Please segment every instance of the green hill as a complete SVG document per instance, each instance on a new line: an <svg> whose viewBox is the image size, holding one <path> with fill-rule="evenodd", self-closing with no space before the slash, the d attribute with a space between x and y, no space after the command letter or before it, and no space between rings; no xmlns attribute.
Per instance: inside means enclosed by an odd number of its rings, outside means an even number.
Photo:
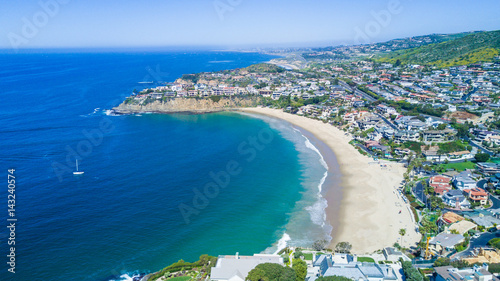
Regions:
<svg viewBox="0 0 500 281"><path fill-rule="evenodd" d="M276 73L283 72L285 69L279 66L273 64L265 63L259 63L247 67L245 68L248 72L255 73Z"/></svg>
<svg viewBox="0 0 500 281"><path fill-rule="evenodd" d="M403 64L418 64L435 66L440 67L447 67L459 65L465 65L480 62L486 62L491 61L500 54L500 30L495 31L474 33L470 35L456 39L440 43L432 44L412 49L396 51L379 57L377 60L381 62L386 62L395 63L399 60Z"/></svg>

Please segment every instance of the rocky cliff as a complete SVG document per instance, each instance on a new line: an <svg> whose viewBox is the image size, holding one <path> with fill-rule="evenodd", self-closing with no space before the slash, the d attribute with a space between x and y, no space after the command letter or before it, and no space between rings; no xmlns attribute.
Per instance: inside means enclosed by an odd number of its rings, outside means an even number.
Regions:
<svg viewBox="0 0 500 281"><path fill-rule="evenodd" d="M125 101L117 107L113 108L114 112L118 114L127 114L151 112L160 113L174 113L179 112L202 113L214 112L238 108L245 107L251 107L256 106L259 102L259 98L255 97L247 97L243 98L239 97L223 97L217 101L207 98L174 98L167 101L162 101L158 100L145 104L130 102Z"/></svg>

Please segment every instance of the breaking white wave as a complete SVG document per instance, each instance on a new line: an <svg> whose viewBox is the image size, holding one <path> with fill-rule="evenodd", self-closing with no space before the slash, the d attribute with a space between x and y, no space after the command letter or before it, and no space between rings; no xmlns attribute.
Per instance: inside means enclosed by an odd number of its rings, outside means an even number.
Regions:
<svg viewBox="0 0 500 281"><path fill-rule="evenodd" d="M325 209L326 209L328 205L327 200L322 197L320 197L317 202L313 205L308 207L306 207L306 209L309 213L310 214L311 220L313 223L322 227L325 227L326 223L326 214Z"/></svg>
<svg viewBox="0 0 500 281"><path fill-rule="evenodd" d="M106 110L104 112L105 115L110 116L119 116L119 114L116 114L114 110L110 109Z"/></svg>
<svg viewBox="0 0 500 281"><path fill-rule="evenodd" d="M83 115L80 115L80 117L89 117L97 114L100 110L100 108L95 108L92 113L87 114Z"/></svg>
<svg viewBox="0 0 500 281"><path fill-rule="evenodd" d="M277 248L274 254L276 254L283 249L285 249L287 246L287 242L291 240L290 236L285 232L282 237L278 242L277 244Z"/></svg>
<svg viewBox="0 0 500 281"><path fill-rule="evenodd" d="M281 230L278 235L285 232L281 238L265 251L267 253L274 253L288 246L310 247L314 241L322 239L331 240L331 236L332 227L327 223L326 210L328 203L322 194L324 184L328 176L329 167L319 149L298 129L286 122L265 116L243 113L243 114L264 120L274 129L280 132L283 137L293 142L299 154L299 160L304 166L302 184L304 188L304 192L301 200L297 202L296 208L290 215L289 221L285 226L285 231Z"/></svg>
<svg viewBox="0 0 500 281"><path fill-rule="evenodd" d="M302 136L306 139L305 143L306 147L307 147L316 152L320 157L320 162L324 168L328 170L328 166L326 162L323 157L323 156L317 148L312 144L308 138L303 135ZM326 176L325 177L326 179Z"/></svg>

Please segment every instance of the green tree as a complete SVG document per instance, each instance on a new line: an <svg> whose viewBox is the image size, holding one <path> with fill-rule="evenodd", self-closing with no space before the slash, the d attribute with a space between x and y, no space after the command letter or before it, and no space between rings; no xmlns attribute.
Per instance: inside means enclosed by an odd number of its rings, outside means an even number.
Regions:
<svg viewBox="0 0 500 281"><path fill-rule="evenodd" d="M444 124L440 124L437 126L437 130L442 130L446 129L447 125L446 123L442 123Z"/></svg>
<svg viewBox="0 0 500 281"><path fill-rule="evenodd" d="M248 274L246 278L246 280L255 281L269 281L269 279L266 275L266 272L263 270L259 268L253 268Z"/></svg>
<svg viewBox="0 0 500 281"><path fill-rule="evenodd" d="M411 262L409 261L403 261L401 258L400 260L402 264L402 268L407 281L423 281L424 279L423 275L415 268L413 266Z"/></svg>
<svg viewBox="0 0 500 281"><path fill-rule="evenodd" d="M434 267L449 266L449 265L460 269L463 268L468 267L470 266L468 262L460 260L455 261L451 261L449 258L443 257L439 257L434 263L433 265Z"/></svg>
<svg viewBox="0 0 500 281"><path fill-rule="evenodd" d="M298 251L297 249L294 253L294 259L299 259L302 255L303 257L303 255L302 251L298 249Z"/></svg>
<svg viewBox="0 0 500 281"><path fill-rule="evenodd" d="M304 281L307 274L307 266L306 262L300 259L295 259L293 262L293 270L295 270L296 277L296 281Z"/></svg>
<svg viewBox="0 0 500 281"><path fill-rule="evenodd" d="M485 153L477 153L475 156L476 163L477 162L487 162L489 160L490 156L489 154Z"/></svg>
<svg viewBox="0 0 500 281"><path fill-rule="evenodd" d="M247 274L246 280L255 281L296 281L296 275L294 270L290 268L282 266L278 264L272 263L264 263L258 265Z"/></svg>
<svg viewBox="0 0 500 281"><path fill-rule="evenodd" d="M279 279L279 281L292 281L297 280L296 274L295 270L289 267L284 267L281 275ZM303 278L302 280L304 280Z"/></svg>
<svg viewBox="0 0 500 281"><path fill-rule="evenodd" d="M318 240L313 243L312 248L317 251L319 251L324 250L327 245L328 245L328 241L324 239L320 240Z"/></svg>
<svg viewBox="0 0 500 281"><path fill-rule="evenodd" d="M403 237L406 233L406 230L407 229L403 228L399 230L399 235L401 235L401 242Z"/></svg>
<svg viewBox="0 0 500 281"><path fill-rule="evenodd" d="M494 238L488 241L488 245L489 245L495 248L500 249L500 238Z"/></svg>
<svg viewBox="0 0 500 281"><path fill-rule="evenodd" d="M349 242L340 242L336 244L335 251L341 253L350 253L352 246Z"/></svg>

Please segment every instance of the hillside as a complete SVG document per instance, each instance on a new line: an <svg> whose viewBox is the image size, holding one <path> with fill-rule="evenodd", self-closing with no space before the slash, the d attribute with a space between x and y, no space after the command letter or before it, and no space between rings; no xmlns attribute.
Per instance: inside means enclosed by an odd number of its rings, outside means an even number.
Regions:
<svg viewBox="0 0 500 281"><path fill-rule="evenodd" d="M377 61L395 63L399 60L403 64L409 63L435 66L440 67L446 67L471 64L473 63L491 61L500 54L500 30L495 31L474 33L463 37L452 40L411 49L396 51L380 57Z"/></svg>
<svg viewBox="0 0 500 281"><path fill-rule="evenodd" d="M368 47L371 49L381 49L386 48L394 51L414 48L423 46L431 44L444 42L464 37L471 34L474 34L474 32L461 32L463 33L447 34L433 34L417 36L402 38L394 39L384 42L382 42L367 44L362 45ZM315 48L310 49L315 52L330 51L335 51L344 46L330 46L328 47Z"/></svg>
<svg viewBox="0 0 500 281"><path fill-rule="evenodd" d="M259 63L247 67L244 69L251 73L277 73L285 71L285 69L279 66L273 64L265 63Z"/></svg>
<svg viewBox="0 0 500 281"><path fill-rule="evenodd" d="M129 114L153 112L158 113L177 113L181 112L188 113L202 113L215 112L245 107L254 107L260 103L260 97L228 97L214 96L210 98L174 98L166 101L156 100L145 100L148 102L140 102L136 101L132 98L127 99L117 107L113 108L113 112L116 114Z"/></svg>

